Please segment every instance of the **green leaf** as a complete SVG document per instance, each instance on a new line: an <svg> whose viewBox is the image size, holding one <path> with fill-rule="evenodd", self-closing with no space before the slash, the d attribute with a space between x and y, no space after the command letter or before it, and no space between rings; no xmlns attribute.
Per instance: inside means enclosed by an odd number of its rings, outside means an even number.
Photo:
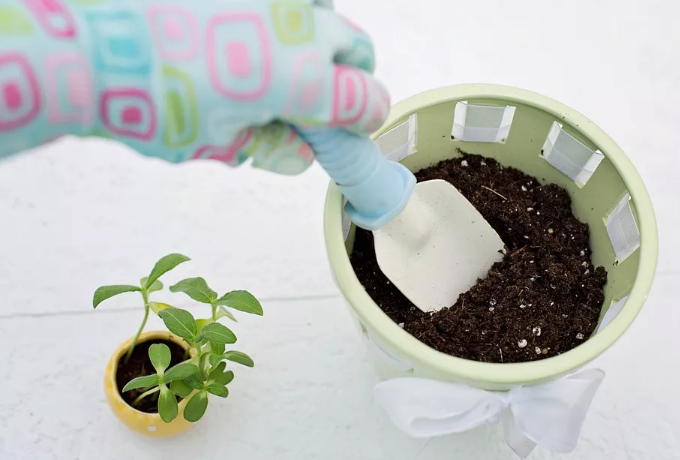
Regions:
<svg viewBox="0 0 680 460"><path fill-rule="evenodd" d="M210 354L209 358L209 362L212 367L214 367L223 360L223 359L222 355L218 354Z"/></svg>
<svg viewBox="0 0 680 460"><path fill-rule="evenodd" d="M234 378L234 373L231 371L224 372L226 368L226 363L222 362L210 373L208 380L209 384L217 383L215 384L225 385L229 384Z"/></svg>
<svg viewBox="0 0 680 460"><path fill-rule="evenodd" d="M217 311L216 319L218 319L218 320L223 317L226 317L235 322L238 322L237 318L230 312L225 308L221 306L220 306Z"/></svg>
<svg viewBox="0 0 680 460"><path fill-rule="evenodd" d="M157 385L160 383L160 379L158 375L154 374L154 375L145 376L136 378L127 383L123 388L122 392L126 392L135 389L144 389L152 387Z"/></svg>
<svg viewBox="0 0 680 460"><path fill-rule="evenodd" d="M158 401L158 411L161 418L164 422L169 423L177 417L178 413L178 403L175 394L168 388L162 384Z"/></svg>
<svg viewBox="0 0 680 460"><path fill-rule="evenodd" d="M152 285L147 288L148 293L159 291L163 289L163 285L160 281L156 280ZM145 287L148 280L148 277L145 277L140 280L140 285Z"/></svg>
<svg viewBox="0 0 680 460"><path fill-rule="evenodd" d="M185 362L174 366L165 373L163 377L163 383L169 383L178 380L182 380L194 374L198 374L199 370L196 365Z"/></svg>
<svg viewBox="0 0 680 460"><path fill-rule="evenodd" d="M196 374L188 377L183 380L188 386L196 390L202 390L204 387L203 381L200 375Z"/></svg>
<svg viewBox="0 0 680 460"><path fill-rule="evenodd" d="M254 362L249 356L244 353L237 351L229 351L223 354L222 358L248 367L254 367Z"/></svg>
<svg viewBox="0 0 680 460"><path fill-rule="evenodd" d="M152 344L149 348L148 353L151 361L158 374L162 375L167 368L170 364L171 360L171 353L169 347L166 345L161 343L159 344Z"/></svg>
<svg viewBox="0 0 680 460"><path fill-rule="evenodd" d="M234 344L237 340L235 334L230 329L219 323L212 323L205 326L197 338L197 340L206 340L212 343L221 344Z"/></svg>
<svg viewBox="0 0 680 460"><path fill-rule="evenodd" d="M185 398L191 394L193 390L191 386L181 380L175 380L170 383L170 389L177 395L183 398Z"/></svg>
<svg viewBox="0 0 680 460"><path fill-rule="evenodd" d="M214 352L210 355L209 359L211 366L215 367L219 363L225 359L249 367L254 367L254 362L249 356L244 353L237 351L229 351L225 353L219 354Z"/></svg>
<svg viewBox="0 0 680 460"><path fill-rule="evenodd" d="M201 355L199 362L199 367L201 376L205 379L205 375L206 377L210 372L211 366L209 362L209 356L211 355L210 353L206 353L206 354Z"/></svg>
<svg viewBox="0 0 680 460"><path fill-rule="evenodd" d="M217 300L217 305L227 306L236 310L258 315L263 316L263 310L259 301L251 294L247 291L233 291L224 295L224 296Z"/></svg>
<svg viewBox="0 0 680 460"><path fill-rule="evenodd" d="M223 385L215 384L211 384L206 387L206 390L210 393L219 397L225 398L228 397L229 392L227 388Z"/></svg>
<svg viewBox="0 0 680 460"><path fill-rule="evenodd" d="M170 305L164 303L156 302L149 302L149 306L154 313L158 315L162 310L169 308L175 308Z"/></svg>
<svg viewBox="0 0 680 460"><path fill-rule="evenodd" d="M110 285L108 286L102 286L97 289L94 294L93 301L93 307L96 308L102 302L112 297L123 293L130 292L137 292L141 291L141 287L130 285Z"/></svg>
<svg viewBox="0 0 680 460"><path fill-rule="evenodd" d="M216 377L220 375L225 371L226 367L226 363L222 362L220 362L218 366L211 372L208 378L208 380L210 380L214 381Z"/></svg>
<svg viewBox="0 0 680 460"><path fill-rule="evenodd" d="M203 278L198 277L194 278L189 278L181 281L169 288L172 293L183 292L193 299L202 303L211 304L217 301L217 293L211 289Z"/></svg>
<svg viewBox="0 0 680 460"><path fill-rule="evenodd" d="M189 401L186 406L184 410L184 417L186 421L192 422L196 422L201 419L205 412L207 408L208 402L208 395L206 391L201 391L193 396Z"/></svg>
<svg viewBox="0 0 680 460"><path fill-rule="evenodd" d="M159 312L159 315L169 330L180 337L193 342L197 333L197 326L194 317L188 311L176 308L167 308Z"/></svg>
<svg viewBox="0 0 680 460"><path fill-rule="evenodd" d="M216 377L213 381L216 383L223 385L227 385L232 382L234 378L234 374L233 371L228 371L226 372L221 374L217 376Z"/></svg>
<svg viewBox="0 0 680 460"><path fill-rule="evenodd" d="M204 327L208 324L212 323L214 321L211 319L198 319L196 320L197 328L198 332L200 333Z"/></svg>
<svg viewBox="0 0 680 460"><path fill-rule="evenodd" d="M223 344L214 343L210 342L211 351L216 355L221 355L224 353L225 349L225 345Z"/></svg>
<svg viewBox="0 0 680 460"><path fill-rule="evenodd" d="M146 283L144 287L148 289L158 278L169 271L173 269L177 266L182 263L190 260L189 258L183 255L179 254L170 254L160 259L155 265L153 269L147 279Z"/></svg>

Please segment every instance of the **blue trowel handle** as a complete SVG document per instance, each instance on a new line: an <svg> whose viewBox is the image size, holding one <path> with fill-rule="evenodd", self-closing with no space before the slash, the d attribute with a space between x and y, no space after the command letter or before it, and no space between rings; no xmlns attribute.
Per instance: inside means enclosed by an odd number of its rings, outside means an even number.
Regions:
<svg viewBox="0 0 680 460"><path fill-rule="evenodd" d="M342 129L327 130L297 129L314 151L316 159L339 187L342 193L348 200L345 210L348 216L357 226L369 230L377 230L399 214L405 207L411 196L416 184L416 178L407 168L400 164L387 159L371 139L360 137Z"/></svg>

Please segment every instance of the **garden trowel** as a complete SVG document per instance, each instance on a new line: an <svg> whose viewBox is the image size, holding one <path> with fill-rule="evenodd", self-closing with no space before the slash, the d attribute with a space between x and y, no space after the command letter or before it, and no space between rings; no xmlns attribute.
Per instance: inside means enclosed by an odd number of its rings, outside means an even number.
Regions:
<svg viewBox="0 0 680 460"><path fill-rule="evenodd" d="M378 264L385 275L410 301L423 311L434 311L454 305L459 295L465 292L475 284L478 278L484 278L493 264L503 258L504 243L496 232L473 206L454 186L443 180L433 180L416 184L416 177L405 167L384 157L378 147L372 140L359 137L346 131L318 131L309 130L300 132L315 152L316 158L338 186L347 200L345 212L358 227L373 231Z"/></svg>

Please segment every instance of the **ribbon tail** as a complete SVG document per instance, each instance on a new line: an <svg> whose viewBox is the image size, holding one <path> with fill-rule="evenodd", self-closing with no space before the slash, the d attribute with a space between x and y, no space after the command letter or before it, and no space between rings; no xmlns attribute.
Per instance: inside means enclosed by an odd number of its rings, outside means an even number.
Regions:
<svg viewBox="0 0 680 460"><path fill-rule="evenodd" d="M501 421L503 429L503 435L505 440L508 445L521 460L526 459L535 448L537 444L525 436L519 429L515 423L513 414L511 410L507 409L501 414Z"/></svg>
<svg viewBox="0 0 680 460"><path fill-rule="evenodd" d="M495 418L509 404L506 397L462 384L448 383L434 380L413 378L398 378L379 383L374 390L375 400L385 411L395 425L404 432L415 438L427 438L469 431Z"/></svg>
<svg viewBox="0 0 680 460"><path fill-rule="evenodd" d="M506 442L519 458L526 459L537 445L555 452L570 452L575 449L584 421L592 401L605 376L601 370L592 369L568 376L563 379L529 387L515 387L509 392L491 392L459 384L426 379L408 378L388 380L377 385L374 391L375 399L383 408L396 426L413 437L426 438L469 431L485 423L494 424L501 421Z"/></svg>
<svg viewBox="0 0 680 460"><path fill-rule="evenodd" d="M541 446L555 452L570 453L576 448L582 427L593 399L604 378L604 371L592 369L573 374L560 380L532 387L519 387L511 390L511 408L517 429L529 439Z"/></svg>

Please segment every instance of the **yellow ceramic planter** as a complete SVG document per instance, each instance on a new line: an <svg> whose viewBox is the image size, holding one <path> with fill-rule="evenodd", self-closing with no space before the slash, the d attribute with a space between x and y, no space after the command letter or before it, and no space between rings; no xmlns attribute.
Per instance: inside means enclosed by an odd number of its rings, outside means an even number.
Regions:
<svg viewBox="0 0 680 460"><path fill-rule="evenodd" d="M158 414L152 414L139 411L127 404L120 395L116 380L116 374L119 361L123 358L133 338L131 338L122 344L112 355L107 365L104 378L105 391L109 405L117 418L133 431L147 437L154 438L167 438L179 435L190 428L193 424L185 420L182 415L189 398L183 399L179 404L179 416L170 423L163 422ZM166 331L149 331L141 334L138 343L143 343L150 340L163 340L173 342L186 350L187 345L182 339Z"/></svg>

